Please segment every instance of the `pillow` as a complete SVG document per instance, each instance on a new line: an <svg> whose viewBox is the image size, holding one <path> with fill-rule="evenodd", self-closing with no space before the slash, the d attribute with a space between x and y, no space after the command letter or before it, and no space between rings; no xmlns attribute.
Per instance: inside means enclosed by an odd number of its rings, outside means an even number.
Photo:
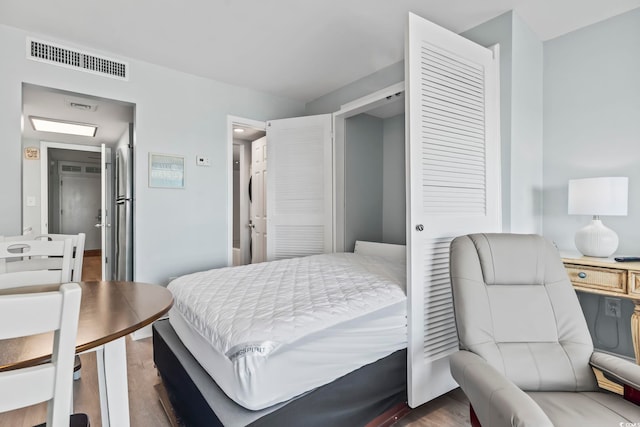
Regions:
<svg viewBox="0 0 640 427"><path fill-rule="evenodd" d="M362 255L371 255L384 257L396 261L404 263L406 262L406 246L402 245L383 243L362 241L356 240L355 244L354 253Z"/></svg>

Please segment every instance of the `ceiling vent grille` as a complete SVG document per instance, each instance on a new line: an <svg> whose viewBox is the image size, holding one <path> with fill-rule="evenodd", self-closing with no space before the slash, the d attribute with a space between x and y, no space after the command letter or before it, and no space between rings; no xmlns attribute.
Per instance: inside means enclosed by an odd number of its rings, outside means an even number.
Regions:
<svg viewBox="0 0 640 427"><path fill-rule="evenodd" d="M118 61L102 56L95 55L77 50L72 49L53 43L40 41L32 38L27 38L27 58L33 60L61 66L95 74L106 76L122 80L128 80L128 63L122 61Z"/></svg>

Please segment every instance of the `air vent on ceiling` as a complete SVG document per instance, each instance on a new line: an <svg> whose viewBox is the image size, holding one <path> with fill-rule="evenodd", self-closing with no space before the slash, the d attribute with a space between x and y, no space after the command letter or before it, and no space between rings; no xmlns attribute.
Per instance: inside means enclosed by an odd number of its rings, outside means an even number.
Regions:
<svg viewBox="0 0 640 427"><path fill-rule="evenodd" d="M91 73L123 80L128 80L128 63L121 61L116 61L112 59L69 48L53 43L41 41L31 38L27 38L27 58L32 60L44 62Z"/></svg>

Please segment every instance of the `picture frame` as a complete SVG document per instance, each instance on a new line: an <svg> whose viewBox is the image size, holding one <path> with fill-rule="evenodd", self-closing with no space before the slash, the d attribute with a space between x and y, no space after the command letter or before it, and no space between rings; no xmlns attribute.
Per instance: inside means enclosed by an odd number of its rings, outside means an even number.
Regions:
<svg viewBox="0 0 640 427"><path fill-rule="evenodd" d="M157 153L149 153L149 187L159 188L182 189L185 187L185 156Z"/></svg>

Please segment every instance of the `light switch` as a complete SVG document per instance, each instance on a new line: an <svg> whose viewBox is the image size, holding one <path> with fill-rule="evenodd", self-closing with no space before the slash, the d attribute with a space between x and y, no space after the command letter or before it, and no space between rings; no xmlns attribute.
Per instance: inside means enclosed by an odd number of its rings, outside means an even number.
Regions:
<svg viewBox="0 0 640 427"><path fill-rule="evenodd" d="M28 207L32 207L36 206L36 197L34 196L27 196L27 199L26 204Z"/></svg>

